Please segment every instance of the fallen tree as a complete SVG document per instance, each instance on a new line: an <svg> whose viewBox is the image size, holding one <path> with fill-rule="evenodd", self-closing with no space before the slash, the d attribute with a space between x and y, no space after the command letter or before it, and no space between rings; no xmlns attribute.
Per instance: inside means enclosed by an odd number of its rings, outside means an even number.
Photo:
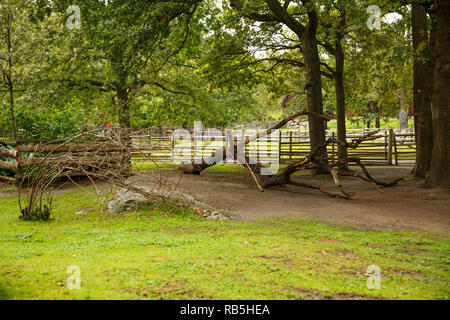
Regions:
<svg viewBox="0 0 450 320"><path fill-rule="evenodd" d="M301 111L286 118L281 121L274 126L263 132L260 132L251 137L247 137L242 143L238 144L234 144L234 150L231 154L238 155L240 148L248 144L253 141L263 138L267 136L286 125L290 121L304 115L307 115L316 117L321 118L326 121L331 120L327 117L313 112L305 111ZM188 174L199 174L207 168L217 164L216 154L220 154L223 158L218 160L225 160L227 155L227 150L228 146L224 146L223 148L219 148L214 151L208 158L202 159L202 163L198 164L193 163L189 164L180 164L179 169L182 172ZM241 162L246 168L249 162L247 158L246 161Z"/></svg>
<svg viewBox="0 0 450 320"><path fill-rule="evenodd" d="M358 178L374 185L377 190L382 192L382 187L389 187L395 185L404 178L398 178L388 182L383 182L372 177L359 158L347 158L330 164L328 160L318 156L321 150L333 142L346 150L350 148L356 149L359 145L365 141L377 139L382 136L377 135L378 131L369 132L363 137L354 139L349 142L339 140L335 138L329 138L324 145L319 146L304 158L291 164L276 174L272 175L263 175L261 172L263 165L259 163L251 164L248 158L242 150L242 146L263 137L269 135L275 130L279 129L291 120L303 115L307 115L320 117L329 120L323 116L305 111L301 111L284 119L271 128L263 132L248 138L241 144L233 144L234 151L230 154L236 155L236 159L249 171L259 190L262 191L266 188L276 186L287 185L291 185L310 188L332 197L337 197L347 199L353 199L354 193L346 191L338 176L346 176ZM313 185L303 182L291 181L291 175L298 171L307 169L312 170L319 169L332 175L334 181L341 193L333 193L324 189L319 185ZM179 170L184 173L193 174L199 174L205 169L217 163L216 154L220 153L225 161L229 145L215 150L208 159L203 159L202 164L183 164L179 166ZM339 169L345 167L351 163L358 166L362 170L362 174L354 171L343 171Z"/></svg>
<svg viewBox="0 0 450 320"><path fill-rule="evenodd" d="M349 158L338 161L332 164L326 164L328 163L316 155L318 150L317 148L303 159L291 164L277 174L272 176L262 176L256 172L255 176L259 176L261 188L284 185L288 184L296 186L311 188L319 191L330 196L348 199L353 199L354 193L346 191L340 181L339 176L348 176L358 178L374 185L377 190L382 192L382 187L388 187L396 185L398 182L403 180L403 178L398 178L388 182L383 182L372 177L359 158ZM291 175L299 170L312 169L316 169L319 168L331 174L336 185L340 189L340 193L333 193L326 190L322 187L318 185L313 185L302 182L296 182L291 180ZM361 137L355 144L353 140L351 144L346 143L334 138L331 138L326 141L325 146L326 146L333 142L345 146L346 150L350 145L354 148L362 141ZM339 168L352 163L360 167L363 173L363 174L353 171L340 171ZM374 139L377 137L372 137L369 139Z"/></svg>

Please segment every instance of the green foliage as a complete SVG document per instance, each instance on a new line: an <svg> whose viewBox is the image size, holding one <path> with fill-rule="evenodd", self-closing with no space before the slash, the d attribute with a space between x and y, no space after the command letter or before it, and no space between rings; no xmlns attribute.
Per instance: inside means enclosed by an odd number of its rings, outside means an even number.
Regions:
<svg viewBox="0 0 450 320"><path fill-rule="evenodd" d="M224 1L221 6L215 1L103 1L74 1L70 0L25 2L9 0L18 13L16 26L17 42L21 49L14 52L16 66L14 70L17 126L23 137L59 138L72 135L85 127L108 123L117 124L123 114L117 95L117 85L122 86L127 92L132 127L146 127L156 125L191 126L194 120L202 120L207 126L222 127L252 120L276 120L306 107L304 67L300 43L294 34L279 23L256 23L247 16L252 12L269 13L265 1L242 1L245 9L237 11ZM378 2L338 0L314 2L320 20L318 34L320 56L323 63L335 69L334 57L326 48L333 44L340 32L345 35L342 43L345 56L345 83L347 110L366 121L375 119L380 114L383 118L397 117L401 100L406 107L411 106L412 68L409 27L409 7L393 3L381 11L396 10L404 18L392 23L383 22L381 30L368 30L366 23L368 17L367 6ZM323 76L323 102L325 114L335 113L335 97L334 80ZM9 98L5 87L0 88L0 129L10 132ZM70 5L78 5L81 9L81 29L68 29L66 9ZM293 0L287 10L305 24L305 5ZM283 111L278 104L283 95L297 93ZM6 53L5 44L0 42L0 55ZM346 19L345 27L339 25L344 11ZM323 66L324 73L331 71Z"/></svg>
<svg viewBox="0 0 450 320"><path fill-rule="evenodd" d="M189 96L183 95L175 95L165 92L159 92L153 96L151 100L146 100L144 96L137 99L136 103L137 107L133 117L133 126L140 127L147 127L162 124L169 126L192 126L193 122L200 119L206 126L217 127L224 127L236 123L253 119L257 114L257 110L255 110L256 100L255 96L250 90L242 88L231 92L224 92L220 90L205 91L200 89L196 89L194 94Z"/></svg>
<svg viewBox="0 0 450 320"><path fill-rule="evenodd" d="M64 138L76 135L84 130L86 124L85 120L88 116L88 114L85 110L69 107L66 109L57 109L55 108L49 111L44 110L36 112L37 111L24 108L17 109L16 118L18 126L23 130L18 132L22 138L53 139Z"/></svg>
<svg viewBox="0 0 450 320"><path fill-rule="evenodd" d="M412 71L411 48L411 36L409 32L409 21L408 17L410 13L408 7L401 7L398 11L402 14L399 20L390 23L382 22L380 30L370 30L361 23L355 30L352 38L349 42L348 48L349 52L347 58L347 79L348 109L354 113L363 117L367 120L374 120L377 115L377 110L371 107L375 103L378 107L379 114L383 117L396 117L400 110L400 104L403 103L407 108L412 106Z"/></svg>

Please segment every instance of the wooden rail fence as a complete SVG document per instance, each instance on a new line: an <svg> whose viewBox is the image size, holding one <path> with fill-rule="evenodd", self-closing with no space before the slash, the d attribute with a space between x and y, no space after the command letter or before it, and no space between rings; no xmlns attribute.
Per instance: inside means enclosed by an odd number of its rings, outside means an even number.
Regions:
<svg viewBox="0 0 450 320"><path fill-rule="evenodd" d="M234 135L235 143L255 134L255 130L247 132L241 129L228 131L228 133L222 134L201 131L202 137L210 141L195 141L191 130L191 138L184 140L174 140L172 135L175 129L152 129L144 130L140 129L138 133L131 135L132 146L131 151L131 159L135 162L153 161L160 162L172 162L174 148L181 154L181 158L188 162L197 157L208 156L217 149L224 146L226 142L225 135ZM374 139L361 143L357 149L348 149L348 156L361 158L364 165L415 165L415 139L413 131L401 131L390 129L378 129L377 133L373 135ZM308 131L293 129L283 129L277 132L259 139L245 146L245 152L249 157L261 162L272 162L276 159L281 163L289 163L301 159L310 153L309 136ZM7 169L17 172L16 177L21 177L21 169L40 159L34 156L35 154L44 155L50 153L76 152L78 150L86 152L90 150L89 141L77 144L73 143L59 146L65 140L46 140L20 139L16 141L9 141L16 149L0 148L0 157L11 158L7 161L0 159L0 169ZM374 131L374 129L348 130L347 135L348 140L365 136L369 130ZM328 155L331 162L337 161L337 146L334 142L328 146ZM115 146L105 141L100 150L106 153L117 151ZM326 133L327 138L336 137L336 132L329 129ZM13 182L15 178L0 176L0 180ZM93 150L99 151L98 145L92 145ZM268 147L262 147L263 143L267 143ZM101 152L97 157L101 157Z"/></svg>
<svg viewBox="0 0 450 320"><path fill-rule="evenodd" d="M375 135L376 139L361 143L357 149L348 149L349 156L361 158L365 165L415 165L415 139L413 130L402 131L391 129L354 129L347 132L347 140L363 137L369 132L378 131ZM180 158L188 162L196 157L208 156L218 148L225 146L226 140L226 134L211 134L207 131L200 131L207 141L194 141L194 132L190 131L190 140L172 140L173 130L150 130L145 134L133 137L133 145L140 150L153 147L146 153L139 151L133 153L133 161L147 161L146 155L151 154L153 159L160 161L172 161L172 151L175 147L183 154ZM309 133L304 130L281 129L278 134L272 134L249 144L245 148L246 154L250 157L257 157L261 161L269 161L277 157L280 163L289 163L302 158L310 153ZM234 137L235 143L255 134L255 130L247 132L238 128L238 130L231 130ZM337 146L334 142L328 146L328 154L330 161L337 161ZM326 133L326 138L336 137L336 132L329 129ZM268 145L266 154L262 151L260 147L263 142Z"/></svg>

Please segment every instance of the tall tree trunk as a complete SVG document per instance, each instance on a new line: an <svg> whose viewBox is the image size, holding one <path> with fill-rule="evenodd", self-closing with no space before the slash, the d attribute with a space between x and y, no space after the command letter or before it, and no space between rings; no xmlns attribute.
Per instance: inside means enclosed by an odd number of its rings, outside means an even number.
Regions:
<svg viewBox="0 0 450 320"><path fill-rule="evenodd" d="M9 89L10 99L10 107L11 121L12 139L15 140L16 138L15 120L14 109L14 87L12 77L12 70L13 66L12 57L12 53L11 28L12 28L11 24L12 16L10 16L6 27L7 29L7 37L8 59L8 65L7 84Z"/></svg>
<svg viewBox="0 0 450 320"><path fill-rule="evenodd" d="M315 113L323 116L322 87L321 78L320 59L318 51L316 34L318 26L318 21L319 17L314 5L308 0L302 1L302 5L304 6L308 16L308 23L306 27L294 16L289 13L286 7L282 6L279 0L264 0L273 15L269 14L269 21L278 22L282 23L297 35L302 45L302 51L306 73L306 87L309 113L310 111L309 121L310 144L312 152L317 150L316 155L328 164L326 145L325 147L325 120L319 117L314 116ZM259 21L268 21L266 16L255 13L248 13L249 18ZM238 10L242 10L244 6L239 0L232 0L230 5ZM314 170L313 174L319 173L319 170Z"/></svg>
<svg viewBox="0 0 450 320"><path fill-rule="evenodd" d="M306 34L302 37L303 54L306 72L306 83L308 107L309 111L318 114L323 115L322 86L321 79L320 60L318 51L317 42L315 35ZM309 126L310 144L311 150L319 149L317 155L325 161L327 161L327 152L325 144L325 129L324 120L311 114L309 117ZM316 169L312 174L322 173L317 170Z"/></svg>
<svg viewBox="0 0 450 320"><path fill-rule="evenodd" d="M380 120L380 112L378 102L375 101L373 107L374 107L375 117L375 128L379 128L378 129L381 127Z"/></svg>
<svg viewBox="0 0 450 320"><path fill-rule="evenodd" d="M335 58L336 62L335 79L336 104L337 118L337 136L338 140L342 141L346 141L346 111L344 81L344 55L342 47L340 40L336 41ZM347 158L347 149L343 146L339 144L338 147L338 160L343 160ZM347 165L344 165L339 169L343 170L347 170Z"/></svg>
<svg viewBox="0 0 450 320"><path fill-rule="evenodd" d="M306 73L306 87L309 113L310 111L309 121L310 145L312 151L316 151L315 154L326 163L328 163L326 146L325 145L325 120L312 114L316 113L323 116L322 87L321 78L320 59L318 51L316 34L318 26L319 17L314 5L308 0L302 1L308 16L308 23L306 27L294 16L289 13L286 7L282 6L278 0L264 0L273 15L269 14L269 21L278 22L282 23L297 35L302 45L302 51ZM268 21L267 16L256 13L248 13L249 18L259 21ZM239 0L230 1L232 7L238 10L242 10L244 6ZM319 173L319 170L314 170L313 174Z"/></svg>
<svg viewBox="0 0 450 320"><path fill-rule="evenodd" d="M416 2L412 3L412 13L411 17L412 29L412 36L414 53L413 76L413 101L415 128L416 144L416 163L414 173L415 177L425 177L430 165L433 146L431 102L433 90L434 46L434 37L430 35L429 40L428 22L425 8ZM430 34L434 33L433 29Z"/></svg>
<svg viewBox="0 0 450 320"><path fill-rule="evenodd" d="M116 94L119 106L119 111L118 109L119 117L119 124L121 128L120 134L122 143L127 146L128 150L130 150L132 145L132 140L130 134L127 129L129 129L131 121L130 120L130 111L129 102L128 91L125 80L120 80L116 85ZM127 153L128 160L125 162L128 163L128 168L123 168L128 171L131 167L131 153Z"/></svg>
<svg viewBox="0 0 450 320"><path fill-rule="evenodd" d="M12 139L15 140L16 138L15 117L14 108L14 87L11 79L9 76L9 85L10 103L10 111L11 121Z"/></svg>
<svg viewBox="0 0 450 320"><path fill-rule="evenodd" d="M130 126L130 112L128 92L127 86L125 81L121 80L116 85L116 95L118 100L119 108L118 112L119 117L119 121L120 127L125 128L129 128Z"/></svg>
<svg viewBox="0 0 450 320"><path fill-rule="evenodd" d="M426 180L426 185L431 187L438 186L450 187L450 91L450 54L450 0L436 0L437 23L436 46L436 56L434 84L434 90L432 100L433 131L434 143L430 170Z"/></svg>

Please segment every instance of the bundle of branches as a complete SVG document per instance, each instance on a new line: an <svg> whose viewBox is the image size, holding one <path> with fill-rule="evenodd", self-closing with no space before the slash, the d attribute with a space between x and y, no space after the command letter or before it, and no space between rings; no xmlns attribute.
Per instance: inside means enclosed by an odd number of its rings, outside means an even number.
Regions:
<svg viewBox="0 0 450 320"><path fill-rule="evenodd" d="M337 197L347 199L352 199L354 194L345 190L338 176L349 176L358 178L373 184L378 191L382 192L381 188L395 185L404 178L400 178L387 182L380 181L372 177L359 158L348 158L330 164L327 158L319 157L320 151L333 142L347 149L351 148L355 149L365 141L378 139L382 136L377 135L378 131L368 132L364 137L354 139L349 142L345 141L341 141L335 138L330 138L322 145L318 147L300 161L294 162L278 173L274 175L262 175L261 171L264 166L259 163L255 164L251 164L247 156L241 152L242 146L233 145L234 151L232 154L237 155L239 164L240 162L248 169L260 191L267 187L284 185L288 184L315 189L332 197ZM296 182L291 180L291 175L297 171L307 169L320 169L331 174L335 183L340 190L340 193L333 193L326 190L319 185L313 185L302 182ZM227 146L222 150L218 149L207 159L200 164L182 164L178 169L184 173L199 174L205 169L213 165L217 153L224 155L224 160L226 154ZM269 135L274 131L282 127L289 121L303 115L319 117L330 120L324 116L312 113L306 111L302 111L288 117L266 131L244 140L243 144L247 144L250 142ZM362 170L363 174L352 171L343 171L338 169L346 166L351 163L358 165Z"/></svg>
<svg viewBox="0 0 450 320"><path fill-rule="evenodd" d="M15 159L16 155L16 151L14 150L10 144L6 143L0 142L0 182L14 183L17 181L11 176L13 176L15 172L10 168L8 167L13 167L12 163Z"/></svg>
<svg viewBox="0 0 450 320"><path fill-rule="evenodd" d="M57 178L64 177L75 184L74 177L87 177L98 193L96 182L101 181L108 181L111 185L129 189L150 198L156 198L152 194L136 189L127 180L131 173L131 153L139 150L131 145L130 130L116 128L108 131L104 137L96 135L97 130L80 134L70 139L55 144L28 146L22 146L22 151L32 152L36 155L46 153L43 157L34 157L22 160L24 176L19 186L19 203L22 219L30 220L35 219L49 219L53 195L55 190L54 183ZM21 200L25 194L26 201Z"/></svg>

